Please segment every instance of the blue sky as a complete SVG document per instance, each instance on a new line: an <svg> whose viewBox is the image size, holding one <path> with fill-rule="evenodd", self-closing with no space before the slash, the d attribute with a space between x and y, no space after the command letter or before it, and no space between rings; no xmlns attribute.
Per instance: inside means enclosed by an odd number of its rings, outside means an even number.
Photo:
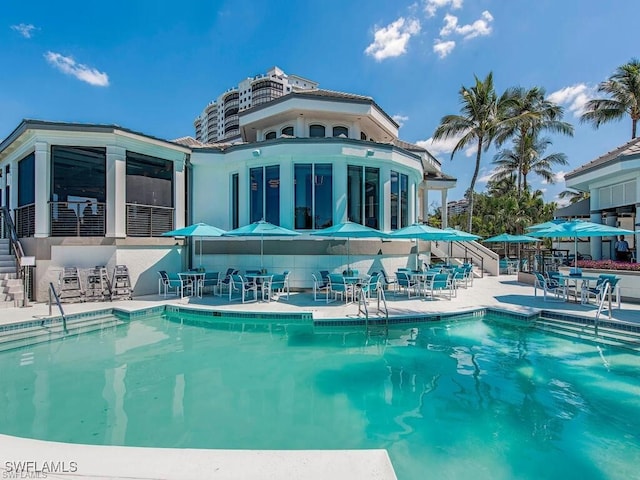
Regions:
<svg viewBox="0 0 640 480"><path fill-rule="evenodd" d="M451 144L431 144L429 140L443 115L459 113L458 92L462 85L471 86L476 75L482 79L492 70L498 92L512 86L543 86L550 97L565 108L565 119L576 126L573 138L552 137L554 142L546 153L565 152L571 164L556 171L559 183L549 186L531 177L533 187L543 189L549 201L564 189L562 174L630 140L630 120L604 126L597 130L578 122L581 106L596 95L595 87L619 66L640 55L637 45L637 0L442 0L392 1L324 0L320 2L249 1L245 0L217 1L116 0L100 3L81 1L6 0L0 20L0 53L3 63L0 73L0 139L9 134L24 118L60 121L116 124L154 136L170 139L193 134L193 120L209 101L244 78L262 73L275 65L290 73L317 81L323 88L371 96L384 110L399 121L401 139L426 145L443 163L443 171L458 178L458 186L450 195L450 199L460 199L470 182L474 159L461 151L450 161ZM477 190L482 190L492 167L493 150L485 154Z"/></svg>

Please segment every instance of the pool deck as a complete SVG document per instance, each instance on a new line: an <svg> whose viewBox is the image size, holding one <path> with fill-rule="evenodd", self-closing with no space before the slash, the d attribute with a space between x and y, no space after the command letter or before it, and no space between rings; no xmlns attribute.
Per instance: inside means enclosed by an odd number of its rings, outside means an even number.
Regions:
<svg viewBox="0 0 640 480"><path fill-rule="evenodd" d="M331 478L335 480L361 478L390 480L397 478L387 453L383 450L332 451L262 451L173 449L80 445L38 441L0 435L0 470L7 469L8 462L29 461L37 462L36 468L44 462L77 462L77 472L70 474L48 474L48 478L67 478L71 475L77 478L110 479L139 478L170 479L212 478L221 479L268 479L285 478L318 479ZM492 308L532 315L543 310L590 318L595 318L597 307L593 304L584 305L573 302L544 301L541 290L535 298L533 286L517 282L516 275L504 276L476 278L472 287L458 289L457 296L450 300L443 298L428 300L387 293L389 317L412 316L430 314L461 312L485 308ZM324 301L314 301L312 294L307 292L292 292L289 299L269 302L255 302L243 304L238 300L228 302L228 297L207 295L202 298L181 298L152 295L124 301L64 304L65 313L70 314L113 308L134 311L164 304L225 311L248 312L310 312L315 320L358 318L358 305L338 301L328 304ZM0 309L0 324L25 322L48 317L50 308L45 304L34 304L28 307ZM621 308L612 310L612 321L640 325L640 305L623 301ZM374 300L369 307L371 317L377 316ZM601 319L608 319L608 310L604 310ZM53 316L58 315L54 307Z"/></svg>
<svg viewBox="0 0 640 480"><path fill-rule="evenodd" d="M386 294L389 317L461 312L483 308L493 308L527 314L531 314L545 310L591 318L595 317L598 307L592 303L583 305L579 302L544 301L541 290L534 296L534 286L518 282L515 275L477 277L471 287L457 289L457 296L450 300L440 296L434 300L396 295L388 290ZM178 298L174 296L163 297L156 295L137 297L133 300L62 304L66 314L79 313L103 309L116 308L128 311L134 311L164 304L225 311L254 312L310 312L315 320L358 318L358 303L346 304L340 300L327 304L325 300L314 301L312 292L292 292L288 300L282 297L279 301L242 303L236 296L230 303L227 296L206 295L201 298L194 297ZM49 317L49 305L36 303L29 307L0 309L0 324L30 321ZM612 320L640 325L640 304L623 301L620 309L612 308ZM372 301L369 307L370 318L377 316L376 302ZM608 311L605 307L600 319L608 319ZM53 316L59 315L54 305Z"/></svg>

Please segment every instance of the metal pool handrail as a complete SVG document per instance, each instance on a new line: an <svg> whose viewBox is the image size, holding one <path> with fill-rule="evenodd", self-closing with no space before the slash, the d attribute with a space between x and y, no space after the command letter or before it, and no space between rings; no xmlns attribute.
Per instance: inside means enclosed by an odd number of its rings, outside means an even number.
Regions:
<svg viewBox="0 0 640 480"><path fill-rule="evenodd" d="M55 290L55 288L52 282L49 282L49 316L52 316L52 293L54 298L60 312L62 319L63 323L63 327L64 333L68 333L66 316L65 314L58 296Z"/></svg>

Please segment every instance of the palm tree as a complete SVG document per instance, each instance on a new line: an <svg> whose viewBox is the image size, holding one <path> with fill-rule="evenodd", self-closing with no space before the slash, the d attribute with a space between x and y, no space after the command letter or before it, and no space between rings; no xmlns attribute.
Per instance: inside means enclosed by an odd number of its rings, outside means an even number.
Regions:
<svg viewBox="0 0 640 480"><path fill-rule="evenodd" d="M536 138L538 133L545 131L573 136L573 129L572 124L562 121L565 109L545 98L546 90L537 86L527 90L521 87L514 87L506 91L508 108L507 118L501 126L500 131L496 137L496 144L500 146L509 139L515 137L515 143L521 148L517 157L519 161L518 168L514 169L518 176L518 195L522 194L522 180L525 175L523 171L527 156L524 149L527 148L527 141L522 141L528 136Z"/></svg>
<svg viewBox="0 0 640 480"><path fill-rule="evenodd" d="M498 166L496 173L491 177L497 181L512 177L515 171L522 177L522 190L527 192L528 188L527 177L531 172L543 178L545 182L552 184L555 183L553 172L553 165L567 165L568 163L566 155L562 153L553 153L547 156L543 156L546 149L552 143L550 139L545 137L539 138L536 131L529 133L522 137L518 136L515 141L513 148L500 150L494 157L494 161ZM518 193L522 193L519 188Z"/></svg>
<svg viewBox="0 0 640 480"><path fill-rule="evenodd" d="M453 137L461 136L451 154L451 160L456 153L471 144L476 144L476 152L475 167L469 189L473 193L469 196L468 231L472 231L473 207L474 203L473 194L480 167L482 152L487 150L493 141L498 127L503 118L506 98L504 94L498 98L493 83L493 76L490 72L485 79L481 80L475 75L475 85L470 88L462 86L459 93L461 105L461 115L445 115L433 135L434 140L446 139Z"/></svg>
<svg viewBox="0 0 640 480"><path fill-rule="evenodd" d="M632 139L636 138L636 131L637 123L640 118L640 61L633 58L630 62L617 68L613 75L598 85L598 92L605 94L608 98L590 100L586 105L585 110L580 121L592 123L597 129L601 124L620 120L628 114L632 121Z"/></svg>
<svg viewBox="0 0 640 480"><path fill-rule="evenodd" d="M559 199L568 199L570 204L573 204L585 199L590 198L590 192L582 192L574 190L568 189L561 192L558 196Z"/></svg>

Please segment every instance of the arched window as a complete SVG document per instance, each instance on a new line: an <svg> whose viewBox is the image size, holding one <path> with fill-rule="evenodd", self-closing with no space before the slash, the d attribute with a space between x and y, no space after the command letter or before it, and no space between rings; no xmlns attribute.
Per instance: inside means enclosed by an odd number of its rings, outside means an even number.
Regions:
<svg viewBox="0 0 640 480"><path fill-rule="evenodd" d="M269 131L265 136L265 140L275 139L276 137L276 132L274 131Z"/></svg>
<svg viewBox="0 0 640 480"><path fill-rule="evenodd" d="M360 135L360 140L365 140L365 141L367 140L367 136L365 132L361 132Z"/></svg>
<svg viewBox="0 0 640 480"><path fill-rule="evenodd" d="M333 137L344 137L348 138L349 134L348 128L343 126L334 126L333 129Z"/></svg>
<svg viewBox="0 0 640 480"><path fill-rule="evenodd" d="M325 132L325 128L323 125L313 124L315 125L310 125L309 130L309 136L312 138L323 138L326 136Z"/></svg>
<svg viewBox="0 0 640 480"><path fill-rule="evenodd" d="M294 131L292 126L286 126L288 127L284 127L281 131L281 135L285 135L293 137L294 135Z"/></svg>

